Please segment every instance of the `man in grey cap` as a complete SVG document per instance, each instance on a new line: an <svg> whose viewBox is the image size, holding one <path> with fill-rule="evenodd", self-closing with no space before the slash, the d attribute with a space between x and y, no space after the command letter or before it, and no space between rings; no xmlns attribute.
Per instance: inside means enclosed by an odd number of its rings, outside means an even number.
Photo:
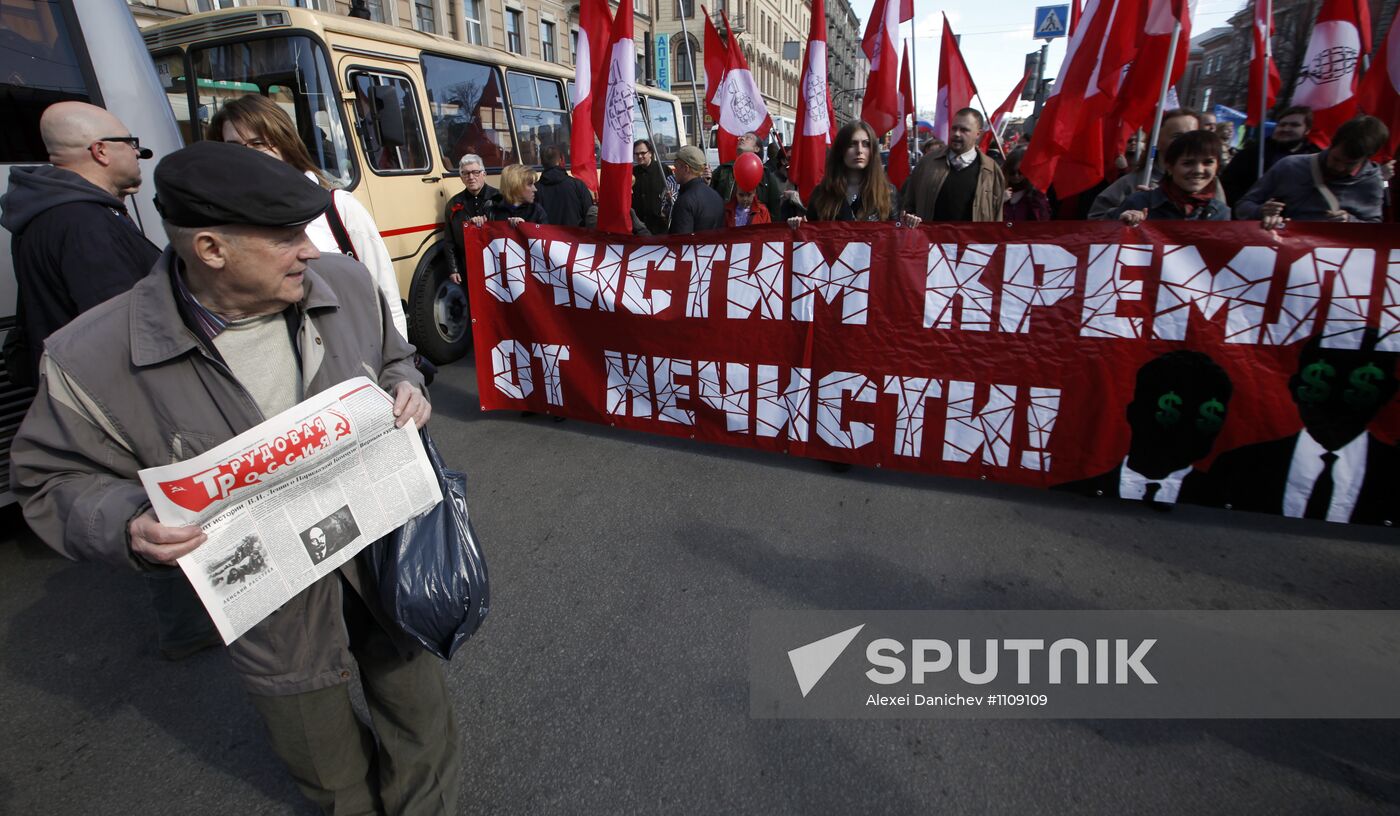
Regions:
<svg viewBox="0 0 1400 816"><path fill-rule="evenodd" d="M674 176L680 187L671 215L670 234L688 234L708 230L719 229L724 226L724 201L717 192L704 183L703 176L707 164L703 151L692 145L686 145L677 152Z"/></svg>
<svg viewBox="0 0 1400 816"><path fill-rule="evenodd" d="M167 156L155 170L157 201L171 243L152 270L128 292L90 310L51 337L40 364L40 390L12 446L12 481L32 529L68 558L109 561L148 571L176 569L175 560L205 543L198 527L167 527L156 521L137 475L138 470L199 455L304 399L352 377L371 372L393 397L398 424L425 424L432 414L408 344L393 328L388 308L364 266L343 255L320 256L303 229L330 205L330 195L286 163L236 145L203 141ZM361 555L317 582L231 644L228 652L269 732L271 743L305 794L328 813L440 814L455 810L460 747L441 668L387 618ZM347 689L353 664L357 665L375 733L357 718Z"/></svg>

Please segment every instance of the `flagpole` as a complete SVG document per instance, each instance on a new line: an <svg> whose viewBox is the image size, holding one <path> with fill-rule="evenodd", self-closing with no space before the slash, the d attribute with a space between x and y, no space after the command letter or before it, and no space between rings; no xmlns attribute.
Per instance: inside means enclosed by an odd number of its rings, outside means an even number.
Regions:
<svg viewBox="0 0 1400 816"><path fill-rule="evenodd" d="M692 45L695 41L689 36L684 13L679 16L691 67L691 83L693 102L695 106L695 114L693 118L696 126L697 145L704 149L703 128L703 117L705 112L698 95L697 80L697 74L702 68L702 64ZM694 0L690 0L692 12L697 6ZM702 5L698 7L708 16ZM683 12L685 0L681 0Z"/></svg>
<svg viewBox="0 0 1400 816"><path fill-rule="evenodd" d="M1256 0L1256 11L1259 3L1264 1L1266 13L1266 26L1264 34L1264 57L1260 78L1260 112L1258 126L1258 138L1257 177L1262 178L1264 174L1265 156L1265 124L1267 115L1269 84L1269 68L1272 57L1271 33L1272 25L1272 0Z"/></svg>
<svg viewBox="0 0 1400 816"><path fill-rule="evenodd" d="M984 122L991 130L991 134L997 150L1001 153L1004 159L1006 156L1006 152L999 136L996 131L995 125L987 115L986 110L985 102L980 95L980 91L974 91L974 96L978 101Z"/></svg>
<svg viewBox="0 0 1400 816"><path fill-rule="evenodd" d="M1165 102L1170 83L1170 76L1182 26L1179 18L1175 22L1170 42L1152 129L1150 136L1148 161L1144 164L1142 186L1151 186L1151 173L1156 161L1157 151L1157 143L1163 118Z"/></svg>
<svg viewBox="0 0 1400 816"><path fill-rule="evenodd" d="M911 20L911 47L909 53L911 73L911 86L913 114L910 125L914 132L913 137L910 141L912 155L916 158L920 156L917 122L918 122L916 57L917 51L917 14Z"/></svg>

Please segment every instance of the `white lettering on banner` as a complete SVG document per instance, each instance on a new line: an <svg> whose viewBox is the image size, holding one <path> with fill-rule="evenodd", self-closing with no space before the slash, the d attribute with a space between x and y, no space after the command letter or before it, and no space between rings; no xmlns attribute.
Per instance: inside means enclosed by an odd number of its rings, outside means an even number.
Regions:
<svg viewBox="0 0 1400 816"><path fill-rule="evenodd" d="M813 321L815 296L819 294L829 304L834 305L839 297L842 302L842 324L863 325L867 322L870 281L871 249L869 243L851 243L842 247L839 257L831 264L826 263L819 245L811 242L799 242L793 247L792 316L796 321Z"/></svg>
<svg viewBox="0 0 1400 816"><path fill-rule="evenodd" d="M510 398L521 399L529 396L533 391L533 387L530 350L523 344L515 340L507 339L499 342L492 350L493 382L498 391Z"/></svg>
<svg viewBox="0 0 1400 816"><path fill-rule="evenodd" d="M885 393L896 395L898 399L893 450L895 455L917 458L921 455L925 412L925 404L929 398L941 398L943 393L941 380L927 378L886 376L884 387Z"/></svg>
<svg viewBox="0 0 1400 816"><path fill-rule="evenodd" d="M874 427L867 422L843 422L843 407L846 394L850 394L852 400L865 403L875 403L878 394L873 383L862 375L849 372L833 371L822 377L818 385L816 409L817 432L819 437L835 448L857 449L870 443L874 438Z"/></svg>
<svg viewBox="0 0 1400 816"><path fill-rule="evenodd" d="M700 362L698 366L698 388L700 400L709 407L725 414L727 431L747 434L750 409L749 382L749 365L737 363Z"/></svg>
<svg viewBox="0 0 1400 816"><path fill-rule="evenodd" d="M1049 451L1050 438L1059 412L1061 390L1056 388L1030 387L1029 391L1030 395L1030 404L1027 416L1028 431L1027 448L1021 452L1021 466L1025 469L1049 472L1051 465L1051 455Z"/></svg>
<svg viewBox="0 0 1400 816"><path fill-rule="evenodd" d="M1379 324L1379 335L1381 339L1377 346L1378 351L1400 351L1400 249L1391 249L1388 260L1388 272L1383 295L1383 304ZM1392 60L1400 59L1400 49L1394 49L1390 56Z"/></svg>
<svg viewBox="0 0 1400 816"><path fill-rule="evenodd" d="M483 254L486 290L501 302L513 302L524 293L526 264L525 249L518 241L507 238L497 238L490 242Z"/></svg>
<svg viewBox="0 0 1400 816"><path fill-rule="evenodd" d="M577 256L571 272L571 279L574 295L575 308L594 309L605 311L614 311L618 293L618 283L621 272L624 248L618 245L608 244L601 247L601 256L596 267L584 262L582 252Z"/></svg>
<svg viewBox="0 0 1400 816"><path fill-rule="evenodd" d="M686 425L694 425L694 413L677 407L677 399L690 399L690 392L688 386L676 382L676 376L689 377L692 372L692 361L658 357L652 359L652 369L657 405L657 420Z"/></svg>
<svg viewBox="0 0 1400 816"><path fill-rule="evenodd" d="M980 450L982 463L1005 467L1009 459L1011 430L1017 391L1016 386L991 384L987 401L980 412L974 410L975 383L954 380L949 383L947 416L944 437L943 461L966 462Z"/></svg>
<svg viewBox="0 0 1400 816"><path fill-rule="evenodd" d="M781 320L783 316L784 244L775 242L759 244L734 244L730 249L727 289L727 317L732 318L749 318L757 309L760 319ZM751 262L751 247L759 250L759 257Z"/></svg>
<svg viewBox="0 0 1400 816"><path fill-rule="evenodd" d="M1375 265L1375 251L1370 249L1316 248L1309 254L1315 259L1318 281L1324 280L1329 273L1333 276L1330 302L1325 321L1321 330L1323 337L1322 346L1326 348L1360 348L1370 302L1372 270ZM1289 301L1285 295L1285 308ZM1296 266L1306 259L1300 259Z"/></svg>
<svg viewBox="0 0 1400 816"><path fill-rule="evenodd" d="M528 241L530 270L533 278L550 287L553 293L553 302L555 306L568 306L570 297L568 282L571 253L577 249L580 253L587 249L591 251L590 245L576 245L571 242L532 238Z"/></svg>
<svg viewBox="0 0 1400 816"><path fill-rule="evenodd" d="M652 398L646 363L648 359L643 355L633 355L611 351L604 351L607 375L607 413L649 418L651 414ZM630 397L631 410L629 415L627 407Z"/></svg>
<svg viewBox="0 0 1400 816"><path fill-rule="evenodd" d="M923 324L924 328L959 329L966 331L989 331L991 327L992 305L992 292L980 279L997 247L992 244L975 244L962 248L962 256L958 255L959 246L954 244L930 245L927 265ZM952 312L955 302L960 306L955 322Z"/></svg>
<svg viewBox="0 0 1400 816"><path fill-rule="evenodd" d="M562 394L560 362L570 359L569 347L565 345L535 343L532 347L533 356L541 362L546 398L551 405L564 406Z"/></svg>
<svg viewBox="0 0 1400 816"><path fill-rule="evenodd" d="M757 376L757 437L776 437L786 429L789 441L807 442L809 431L810 368L791 368L787 388L779 392L779 366L759 365Z"/></svg>
<svg viewBox="0 0 1400 816"><path fill-rule="evenodd" d="M1028 333L1030 308L1050 306L1073 294L1078 261L1074 255L1058 246L1041 244L1031 245L1012 244L1006 247L1004 264L999 322L1001 332ZM1037 283L1037 266L1044 270Z"/></svg>
<svg viewBox="0 0 1400 816"><path fill-rule="evenodd" d="M694 318L707 318L709 314L709 304L713 265L718 262L722 263L727 262L728 245L720 244L683 246L680 253L681 260L690 264L689 286L686 302L686 316Z"/></svg>
<svg viewBox="0 0 1400 816"><path fill-rule="evenodd" d="M622 304L629 313L641 315L656 315L668 308L673 297L668 289L654 289L650 295L645 294L649 284L649 274L654 271L674 271L676 267L676 255L664 246L648 246L634 249L628 257L622 291Z"/></svg>
<svg viewBox="0 0 1400 816"><path fill-rule="evenodd" d="M1227 314L1225 338L1228 343L1258 343L1264 323L1264 316L1277 253L1271 247L1244 247L1221 270L1210 270L1194 246L1164 246L1153 326L1153 338L1167 340L1185 340L1192 308L1209 321L1223 308Z"/></svg>
<svg viewBox="0 0 1400 816"><path fill-rule="evenodd" d="M1143 317L1118 317L1118 307L1121 302L1140 301L1143 293L1143 282L1141 272L1135 280L1123 277L1124 269L1134 267L1151 267L1153 252L1152 245L1111 245L1093 244L1090 249L1090 258L1086 272L1082 322L1080 335L1086 337L1104 337L1126 339L1141 339Z"/></svg>

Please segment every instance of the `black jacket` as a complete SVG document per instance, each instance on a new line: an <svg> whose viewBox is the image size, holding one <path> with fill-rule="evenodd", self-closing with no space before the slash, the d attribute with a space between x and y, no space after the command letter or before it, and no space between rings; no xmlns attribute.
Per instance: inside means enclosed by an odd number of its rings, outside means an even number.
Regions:
<svg viewBox="0 0 1400 816"><path fill-rule="evenodd" d="M632 206L635 213L645 225L650 234L665 234L667 230L667 220L664 210L662 198L666 190L666 182L670 172L658 161L653 161L649 166L633 166Z"/></svg>
<svg viewBox="0 0 1400 816"><path fill-rule="evenodd" d="M13 235L11 247L18 288L17 323L22 335L14 338L28 348L26 353L7 354L12 379L19 384L37 384L38 363L45 338L85 311L131 288L153 268L161 250L146 238L130 218L125 203L70 171L46 165L11 168L8 193L0 200L0 224Z"/></svg>
<svg viewBox="0 0 1400 816"><path fill-rule="evenodd" d="M536 200L544 209L548 217L547 223L551 225L578 227L584 226L586 214L594 202L593 195L581 180L571 177L562 167L554 166L545 169L537 183Z"/></svg>
<svg viewBox="0 0 1400 816"><path fill-rule="evenodd" d="M531 223L543 225L548 224L548 215L538 201L511 205L507 204L503 199L499 198L493 202L489 215L489 221L504 221L513 217L517 217Z"/></svg>
<svg viewBox="0 0 1400 816"><path fill-rule="evenodd" d="M712 189L700 178L694 178L681 186L671 215L670 234L686 234L724 228L724 201L716 191Z"/></svg>
<svg viewBox="0 0 1400 816"><path fill-rule="evenodd" d="M448 226L448 232L454 248L458 272L465 273L464 226L469 219L479 216L489 217L492 204L499 196L499 190L487 184L474 196L464 189L449 199L446 205L445 219Z"/></svg>
<svg viewBox="0 0 1400 816"><path fill-rule="evenodd" d="M1252 141L1244 145L1219 175L1219 180L1226 196L1226 201L1232 206L1239 201L1260 178L1258 171L1258 142ZM1320 152L1320 148L1305 140L1294 152L1281 148L1273 139L1265 140L1265 172L1282 158L1293 155L1308 155Z"/></svg>

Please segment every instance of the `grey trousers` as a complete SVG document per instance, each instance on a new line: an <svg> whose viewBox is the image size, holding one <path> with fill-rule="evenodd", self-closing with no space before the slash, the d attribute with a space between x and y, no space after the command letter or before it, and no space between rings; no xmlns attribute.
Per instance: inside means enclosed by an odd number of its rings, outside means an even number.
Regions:
<svg viewBox="0 0 1400 816"><path fill-rule="evenodd" d="M405 660L370 616L354 591L346 587L346 621L374 731L359 719L353 709L347 683L297 695L275 696L249 695L268 727L272 747L286 764L302 792L327 814L389 814L393 816L442 816L455 813L459 786L460 743L442 666L436 658L421 650Z"/></svg>

